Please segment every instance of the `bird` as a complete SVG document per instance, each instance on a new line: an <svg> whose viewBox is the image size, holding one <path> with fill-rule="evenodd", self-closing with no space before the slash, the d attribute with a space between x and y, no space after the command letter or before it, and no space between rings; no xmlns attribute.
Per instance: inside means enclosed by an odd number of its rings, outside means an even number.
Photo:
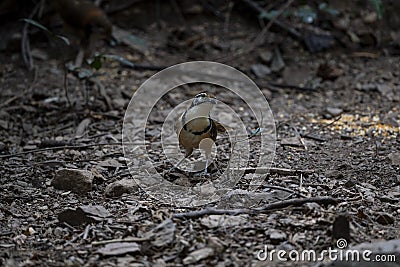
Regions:
<svg viewBox="0 0 400 267"><path fill-rule="evenodd" d="M52 3L55 10L61 17L67 29L69 29L73 34L77 36L80 42L80 48L75 64L78 65L82 64L83 59L94 41L102 38L107 39L111 39L112 29L112 24L107 16L102 9L97 6L92 2L87 0L53 0Z"/></svg>
<svg viewBox="0 0 400 267"><path fill-rule="evenodd" d="M205 152L206 161L205 168L202 174L207 175L207 170L211 157L212 147L217 138L218 132L225 132L226 130L224 126L210 117L210 113L213 107L217 103L216 99L212 98L206 93L203 92L196 95L193 100L189 108L181 114L181 115L177 120L175 125L176 133L178 137L179 143L185 150L185 157L180 160L172 169L176 168L187 158L192 154L194 149L202 148Z"/></svg>

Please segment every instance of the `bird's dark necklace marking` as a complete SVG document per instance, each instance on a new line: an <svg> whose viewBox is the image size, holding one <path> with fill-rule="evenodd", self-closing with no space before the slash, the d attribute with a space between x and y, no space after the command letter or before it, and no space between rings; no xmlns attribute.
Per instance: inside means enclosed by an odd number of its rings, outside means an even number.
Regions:
<svg viewBox="0 0 400 267"><path fill-rule="evenodd" d="M186 113L188 111L185 111L182 117L182 121L183 129L195 135L201 135L208 132L208 130L209 132L212 126L211 118L208 118L209 123L207 127L201 131L193 132L188 129L187 126L186 119L185 121Z"/></svg>

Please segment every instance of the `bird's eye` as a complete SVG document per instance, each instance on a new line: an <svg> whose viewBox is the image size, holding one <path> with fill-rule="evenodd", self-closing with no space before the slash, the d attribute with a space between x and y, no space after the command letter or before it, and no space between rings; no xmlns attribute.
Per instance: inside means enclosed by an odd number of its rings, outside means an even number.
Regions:
<svg viewBox="0 0 400 267"><path fill-rule="evenodd" d="M195 98L197 98L208 97L206 93L200 93L196 95Z"/></svg>

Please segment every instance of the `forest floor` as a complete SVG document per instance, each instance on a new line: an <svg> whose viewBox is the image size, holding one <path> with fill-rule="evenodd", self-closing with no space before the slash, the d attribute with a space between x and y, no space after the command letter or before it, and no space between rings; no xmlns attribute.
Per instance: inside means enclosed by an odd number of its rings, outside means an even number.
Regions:
<svg viewBox="0 0 400 267"><path fill-rule="evenodd" d="M264 248L303 251L311 248L318 252L335 246L342 230L332 229L333 222L342 214L346 218L342 228L346 237L346 225L349 221L349 246L373 240L400 239L400 103L400 57L378 48L368 50L343 48L338 45L318 53L307 52L301 43L282 33L268 32L265 43L243 54L235 53L239 48L247 46L260 32L256 19L233 12L229 23L221 22L211 15L198 14L191 19L185 18L185 28L178 23L154 22L143 28L137 27L129 32L147 41L147 47L135 50L131 47L98 43L98 50L105 54L119 55L133 62L158 66L168 66L188 61L203 60L221 62L242 71L254 80L268 101L276 127L276 151L271 171L255 193L245 191L245 182L240 182L221 201L206 204L226 211L235 208L253 208L287 200L315 197L327 197L334 202L319 201L239 214L208 214L180 218L179 213L204 209L177 207L160 202L134 183L121 145L124 116L132 95L156 71L125 68L113 61L105 61L99 70L90 69L81 77L72 72L68 73L65 87L64 52L68 50L45 39L32 40L31 45L35 69L28 72L23 65L19 51L7 51L0 54L0 238L0 266L167 266L192 265L205 266L263 266L267 262L257 259L257 253ZM239 97L213 85L190 86L179 88L158 103L159 112L150 118L146 141L151 145L161 139L161 127L166 115L176 105L191 98L199 92L207 91L236 110L249 132L257 129L258 125L248 108ZM80 183L63 190L55 189L53 178L64 169L78 169L89 183L89 190ZM159 171L167 170L171 165L156 150L151 156ZM173 180L191 187L192 175L177 171ZM118 18L111 17L114 23L128 28L136 22L128 21L126 12ZM292 266L293 262L279 262L275 259L269 266ZM228 158L229 149L222 149L218 158L222 162ZM251 149L256 149L261 136L255 135L251 140ZM284 66L269 57L277 57L278 46ZM297 265L312 266L318 262L302 262ZM257 151L253 151L252 162L257 159ZM270 74L255 72L270 69Z"/></svg>

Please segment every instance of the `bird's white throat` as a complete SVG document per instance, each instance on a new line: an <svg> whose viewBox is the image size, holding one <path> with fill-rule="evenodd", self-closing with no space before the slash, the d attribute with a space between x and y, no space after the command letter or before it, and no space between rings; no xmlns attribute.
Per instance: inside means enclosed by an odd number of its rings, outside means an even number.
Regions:
<svg viewBox="0 0 400 267"><path fill-rule="evenodd" d="M186 122L188 122L194 119L202 118L207 119L213 105L212 103L207 102L205 103L204 103L194 106L187 110L185 117Z"/></svg>

